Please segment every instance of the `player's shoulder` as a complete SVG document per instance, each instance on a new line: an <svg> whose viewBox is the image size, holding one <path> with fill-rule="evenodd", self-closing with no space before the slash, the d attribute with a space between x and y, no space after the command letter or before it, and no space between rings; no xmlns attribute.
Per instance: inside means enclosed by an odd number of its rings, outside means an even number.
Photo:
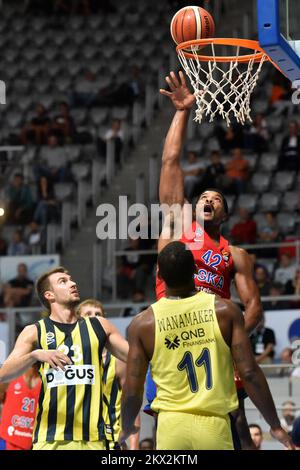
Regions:
<svg viewBox="0 0 300 470"><path fill-rule="evenodd" d="M222 298L216 295L215 298L215 306L216 314L229 319L233 320L238 317L238 318L243 317L242 313L240 309L232 300L228 299Z"/></svg>
<svg viewBox="0 0 300 470"><path fill-rule="evenodd" d="M229 245L229 249L233 260L234 265L236 269L241 268L241 269L252 266L252 260L248 252L243 248L231 245Z"/></svg>
<svg viewBox="0 0 300 470"><path fill-rule="evenodd" d="M38 333L37 324L35 323L36 324L32 324L25 326L21 333L21 334L25 339L25 337L29 339L31 338L36 339L38 335Z"/></svg>
<svg viewBox="0 0 300 470"><path fill-rule="evenodd" d="M154 317L153 310L151 306L149 306L149 307L142 311L142 312L135 316L130 325L130 329L133 330L137 330L142 331L140 330L146 329L154 325Z"/></svg>

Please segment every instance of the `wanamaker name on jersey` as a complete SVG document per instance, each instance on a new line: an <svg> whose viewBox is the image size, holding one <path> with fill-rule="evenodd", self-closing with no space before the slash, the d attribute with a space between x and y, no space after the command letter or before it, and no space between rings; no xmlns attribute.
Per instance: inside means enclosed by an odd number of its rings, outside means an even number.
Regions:
<svg viewBox="0 0 300 470"><path fill-rule="evenodd" d="M214 315L212 309L206 309L204 310L195 311L182 314L175 314L170 316L163 319L158 319L157 321L160 332L164 331L168 331L179 328L184 328L200 324L214 321Z"/></svg>
<svg viewBox="0 0 300 470"><path fill-rule="evenodd" d="M66 366L64 371L60 370L49 369L45 373L46 380L47 384L47 388L50 388L67 385L94 385L95 381L95 365L74 365Z"/></svg>

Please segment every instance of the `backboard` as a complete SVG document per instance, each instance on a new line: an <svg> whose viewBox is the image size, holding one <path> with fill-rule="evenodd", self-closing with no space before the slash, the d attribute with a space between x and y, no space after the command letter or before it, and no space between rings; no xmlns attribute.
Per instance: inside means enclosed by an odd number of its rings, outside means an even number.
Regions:
<svg viewBox="0 0 300 470"><path fill-rule="evenodd" d="M257 0L258 24L258 33L260 46L264 49L267 54L283 73L287 77L293 82L300 79L300 0Z"/></svg>

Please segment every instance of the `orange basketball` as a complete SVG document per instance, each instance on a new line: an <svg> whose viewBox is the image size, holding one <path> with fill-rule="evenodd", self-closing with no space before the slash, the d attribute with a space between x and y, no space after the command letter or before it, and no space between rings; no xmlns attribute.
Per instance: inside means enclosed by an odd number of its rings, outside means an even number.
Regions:
<svg viewBox="0 0 300 470"><path fill-rule="evenodd" d="M173 16L170 27L171 35L175 43L178 44L187 41L199 39L204 39L214 37L215 29L215 23L210 13L201 7L195 6L188 6L181 9Z"/></svg>

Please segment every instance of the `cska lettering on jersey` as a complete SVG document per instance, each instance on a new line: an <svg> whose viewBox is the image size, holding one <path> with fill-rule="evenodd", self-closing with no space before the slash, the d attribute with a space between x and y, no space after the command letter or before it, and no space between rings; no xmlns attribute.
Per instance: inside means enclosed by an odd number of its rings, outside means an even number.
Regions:
<svg viewBox="0 0 300 470"><path fill-rule="evenodd" d="M88 365L84 365L74 366L67 366L64 371L60 370L59 371L52 369L50 369L45 373L47 385L47 388L52 388L65 385L94 385L95 381L95 365Z"/></svg>
<svg viewBox="0 0 300 470"><path fill-rule="evenodd" d="M213 273L205 269L202 268L198 270L197 274L194 275L197 289L198 287L197 282L201 283L205 283L210 285L216 289L222 290L224 286L224 276L217 273Z"/></svg>

